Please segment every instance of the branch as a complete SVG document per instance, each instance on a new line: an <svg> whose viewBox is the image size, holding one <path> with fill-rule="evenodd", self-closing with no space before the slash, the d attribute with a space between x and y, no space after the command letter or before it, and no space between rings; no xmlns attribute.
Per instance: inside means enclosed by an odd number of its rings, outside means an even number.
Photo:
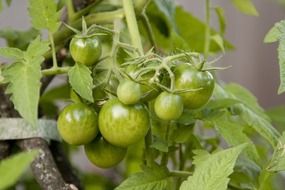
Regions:
<svg viewBox="0 0 285 190"><path fill-rule="evenodd" d="M64 180L68 183L72 183L78 187L79 189L83 189L80 182L79 178L76 176L68 159L63 148L62 144L59 143L55 141L51 141L50 148L51 151L58 168L61 173Z"/></svg>
<svg viewBox="0 0 285 190"><path fill-rule="evenodd" d="M44 139L40 138L34 138L30 139L18 140L17 144L22 150L27 151L37 149L39 150L39 154L33 162L32 161L31 168L33 173L36 180L42 189L49 190L49 189L56 190L75 190L79 189L73 184L70 184L66 183L59 172L49 148L48 144Z"/></svg>

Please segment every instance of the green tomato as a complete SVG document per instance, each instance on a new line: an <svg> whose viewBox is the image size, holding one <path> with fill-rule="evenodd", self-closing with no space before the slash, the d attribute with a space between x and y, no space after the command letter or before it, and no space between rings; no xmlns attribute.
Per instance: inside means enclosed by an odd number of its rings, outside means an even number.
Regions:
<svg viewBox="0 0 285 190"><path fill-rule="evenodd" d="M106 102L101 109L99 113L99 129L103 137L110 143L117 146L122 147L126 147L132 144L139 142L143 138L144 138L149 128L149 121L148 112L144 105L140 104L130 105L125 105L116 98L115 99L111 99Z"/></svg>
<svg viewBox="0 0 285 190"><path fill-rule="evenodd" d="M160 119L165 120L173 120L177 119L182 115L183 109L183 101L181 97L181 96L171 93L166 92L162 92L156 99L154 105L154 110L156 114Z"/></svg>
<svg viewBox="0 0 285 190"><path fill-rule="evenodd" d="M97 113L91 108L84 104L80 103L74 103L76 104L71 104L64 108L62 112L60 114L57 122L59 133L63 139L63 140L72 145L81 145L89 143L95 138L98 133L98 123L97 125L98 120Z"/></svg>
<svg viewBox="0 0 285 190"><path fill-rule="evenodd" d="M200 71L195 68L194 67L187 64L182 64L177 66L175 70L175 85L176 89L181 90L201 89L196 91L182 93L181 96L183 98L184 106L187 108L192 109L196 109L201 107L207 103L211 96L213 92L215 82L213 77L211 73L207 71Z"/></svg>
<svg viewBox="0 0 285 190"><path fill-rule="evenodd" d="M101 44L97 37L96 36L90 37L84 37L76 36L74 37L73 37L70 43L70 53L75 62L87 65L91 65L95 63L100 57L102 52Z"/></svg>
<svg viewBox="0 0 285 190"><path fill-rule="evenodd" d="M89 160L95 165L101 168L109 168L114 166L120 163L124 158L126 154L127 150L126 148L123 148L115 146L109 143L102 138L98 138L100 139L96 139L92 142L91 143L84 146L85 152Z"/></svg>
<svg viewBox="0 0 285 190"><path fill-rule="evenodd" d="M134 104L138 102L140 100L141 96L141 86L140 84L130 80L125 80L121 81L117 89L117 95L119 100L123 103L127 105Z"/></svg>

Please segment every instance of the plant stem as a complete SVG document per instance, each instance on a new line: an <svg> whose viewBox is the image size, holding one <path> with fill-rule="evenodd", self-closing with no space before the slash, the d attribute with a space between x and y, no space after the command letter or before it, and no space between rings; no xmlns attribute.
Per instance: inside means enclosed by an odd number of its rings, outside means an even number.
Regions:
<svg viewBox="0 0 285 190"><path fill-rule="evenodd" d="M73 2L72 0L66 0L65 2L67 9L68 19L68 23L72 21L72 17L73 18L75 13L74 9Z"/></svg>
<svg viewBox="0 0 285 190"><path fill-rule="evenodd" d="M149 21L148 17L144 11L141 16L142 16L142 20L145 28L147 32L147 34L151 44L154 48L155 52L157 52L157 45L155 41L155 39L152 28L151 27L150 21Z"/></svg>
<svg viewBox="0 0 285 190"><path fill-rule="evenodd" d="M137 22L135 13L134 9L133 2L132 0L123 0L123 7L125 14L127 22L128 28L133 46L138 49L139 52L142 56L143 54L143 50L142 43L139 32Z"/></svg>
<svg viewBox="0 0 285 190"><path fill-rule="evenodd" d="M210 0L207 0L205 1L206 3L205 9L206 15L205 14L206 18L205 35L204 50L204 54L206 60L207 59L209 52L210 46L210 42L211 38L210 40L211 35L210 26Z"/></svg>
<svg viewBox="0 0 285 190"><path fill-rule="evenodd" d="M120 19L124 18L124 14L123 9L118 9L114 11L113 11L91 14L85 17L85 20L88 26L94 24L103 24L114 23L112 22L116 19ZM56 45L60 45L64 44L62 42L70 38L70 37L73 33L71 30L65 27L63 28L54 34L54 36L53 36L56 43ZM70 24L73 28L80 29L81 29L82 22L81 19L78 19Z"/></svg>
<svg viewBox="0 0 285 190"><path fill-rule="evenodd" d="M149 130L145 138L145 155L146 165L148 166L152 166L154 162L153 160L154 160L152 153L152 151L150 147L152 143L152 137L151 130Z"/></svg>
<svg viewBox="0 0 285 190"><path fill-rule="evenodd" d="M71 20L75 20L80 18L81 17L85 15L94 7L103 1L104 0L96 0L96 1L84 8L76 12L71 19Z"/></svg>
<svg viewBox="0 0 285 190"><path fill-rule="evenodd" d="M170 171L170 175L172 176L179 177L187 177L193 174L191 173L193 172L184 171L180 171L172 170L174 171Z"/></svg>
<svg viewBox="0 0 285 190"><path fill-rule="evenodd" d="M161 161L161 165L163 166L167 165L168 161L169 152L165 152L162 154ZM164 139L167 143L168 141L169 134L170 128L170 122L168 122L166 126L166 130Z"/></svg>
<svg viewBox="0 0 285 190"><path fill-rule="evenodd" d="M68 72L70 68L71 67L53 67L49 69L46 69L42 70L42 75L46 76L51 75L63 74Z"/></svg>
<svg viewBox="0 0 285 190"><path fill-rule="evenodd" d="M48 34L51 45L52 51L53 66L53 68L57 68L58 66L56 56L56 51L55 47L54 40L52 33L48 32L50 33Z"/></svg>

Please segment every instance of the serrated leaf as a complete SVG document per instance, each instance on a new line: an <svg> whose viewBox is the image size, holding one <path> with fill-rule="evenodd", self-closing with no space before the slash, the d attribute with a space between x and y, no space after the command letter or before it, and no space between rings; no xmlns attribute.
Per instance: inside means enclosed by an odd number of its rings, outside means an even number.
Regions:
<svg viewBox="0 0 285 190"><path fill-rule="evenodd" d="M121 183L115 190L170 190L169 179L170 175L166 167L155 166L151 168L145 168L143 172L137 173L131 176Z"/></svg>
<svg viewBox="0 0 285 190"><path fill-rule="evenodd" d="M283 37L285 33L285 20L282 20L282 21L275 23L275 24L266 35L264 39L265 44L266 43L270 43L275 42L281 39L281 37Z"/></svg>
<svg viewBox="0 0 285 190"><path fill-rule="evenodd" d="M226 22L224 13L224 9L220 7L215 7L215 11L217 15L219 23L220 32L222 36L224 35L226 26Z"/></svg>
<svg viewBox="0 0 285 190"><path fill-rule="evenodd" d="M257 162L260 159L257 150L255 146L251 140L243 131L245 126L241 125L243 124L238 123L232 119L230 117L229 113L226 112L218 117L216 117L212 118L211 122L213 122L217 131L225 140L230 146L236 146L243 143L247 143L248 145L244 152L247 156L248 158L253 160Z"/></svg>
<svg viewBox="0 0 285 190"><path fill-rule="evenodd" d="M241 12L248 15L258 16L258 13L252 1L253 0L231 0L234 6Z"/></svg>
<svg viewBox="0 0 285 190"><path fill-rule="evenodd" d="M44 60L43 54L49 49L48 44L40 41L39 37L32 41L26 52L24 52L24 59L20 60L8 66L3 72L4 77L9 83L5 93L11 94L11 99L16 109L24 119L26 119L31 125L36 126L38 114L38 107L40 88L41 68L41 64ZM32 48L37 47L38 49Z"/></svg>
<svg viewBox="0 0 285 190"><path fill-rule="evenodd" d="M214 153L210 155L207 154L203 151L198 153L198 155L194 157L194 161L196 165L194 172L192 176L188 177L188 179L181 184L180 190L226 190L229 180L228 176L232 173L236 161L239 155L246 146L247 145L243 144L238 146Z"/></svg>
<svg viewBox="0 0 285 190"><path fill-rule="evenodd" d="M39 151L32 150L34 151L27 152L23 152L6 159L1 161L0 164L0 174L1 178L0 183L0 189L6 189L17 182L17 181L21 176L26 169L27 169L29 165L34 159L37 156L38 152Z"/></svg>
<svg viewBox="0 0 285 190"><path fill-rule="evenodd" d="M0 49L0 56L6 58L16 60L22 59L24 57L24 53L20 50L16 48L7 47L3 47L1 48Z"/></svg>
<svg viewBox="0 0 285 190"><path fill-rule="evenodd" d="M238 105L233 106L237 109L241 111L240 116L243 121L247 123L249 127L253 128L253 129L267 140L274 147L280 134L271 124L269 118L265 113L263 109L259 106L257 101L255 97L247 90L241 86L237 84L229 84L224 87L225 89L218 85L216 85L214 93L217 98L231 98L239 100L242 103Z"/></svg>
<svg viewBox="0 0 285 190"><path fill-rule="evenodd" d="M9 47L13 47L18 48L25 51L31 41L36 38L39 35L39 31L33 28L32 28L25 31L22 31L10 29L6 29L0 30L0 37L5 39Z"/></svg>
<svg viewBox="0 0 285 190"><path fill-rule="evenodd" d="M69 78L69 82L74 90L76 92L83 98L91 102L93 102L92 90L93 86L93 80L91 74L91 72L88 67L82 64L78 63L77 63L69 70L68 74Z"/></svg>
<svg viewBox="0 0 285 190"><path fill-rule="evenodd" d="M284 131L282 135L278 140L278 142L274 150L274 152L272 156L271 160L266 169L267 169L267 171L273 172L284 171L285 169L285 133Z"/></svg>
<svg viewBox="0 0 285 190"><path fill-rule="evenodd" d="M278 51L278 59L280 74L280 84L278 90L278 94L280 94L284 92L285 90L285 51L284 53L285 49L285 39L281 39L279 42Z"/></svg>
<svg viewBox="0 0 285 190"><path fill-rule="evenodd" d="M29 12L32 22L33 27L34 27L39 30L44 29L46 29L53 33L57 31L59 27L60 24L59 19L60 15L57 11L57 5L55 1L53 0L29 0Z"/></svg>

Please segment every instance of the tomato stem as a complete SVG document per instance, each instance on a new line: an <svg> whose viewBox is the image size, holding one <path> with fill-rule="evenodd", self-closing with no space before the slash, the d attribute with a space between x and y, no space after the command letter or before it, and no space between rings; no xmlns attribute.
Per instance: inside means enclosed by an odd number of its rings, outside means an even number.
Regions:
<svg viewBox="0 0 285 190"><path fill-rule="evenodd" d="M51 32L48 33L50 34L48 34L51 45L52 53L53 64L53 68L58 68L58 66L56 56L56 51L55 47L54 40L53 36Z"/></svg>
<svg viewBox="0 0 285 190"><path fill-rule="evenodd" d="M147 32L148 37L152 46L154 47L154 51L156 52L158 51L157 46L153 32L149 19L146 13L146 8L149 3L149 0L148 2L145 6L141 14L142 19L143 23L144 26Z"/></svg>
<svg viewBox="0 0 285 190"><path fill-rule="evenodd" d="M74 16L75 12L73 4L73 1L71 0L66 0L65 3L65 4L67 8L68 19L68 23L72 21L72 19Z"/></svg>
<svg viewBox="0 0 285 190"><path fill-rule="evenodd" d="M142 55L144 54L143 50L142 43L140 35L138 28L138 26L134 9L133 2L132 0L123 0L123 7L125 14L129 31L132 43L134 47L138 49L139 53Z"/></svg>
<svg viewBox="0 0 285 190"><path fill-rule="evenodd" d="M192 172L184 171L180 171L174 170L169 172L171 176L180 177L187 177L193 174Z"/></svg>
<svg viewBox="0 0 285 190"><path fill-rule="evenodd" d="M205 15L206 19L205 34L204 50L204 54L205 58L205 61L208 57L210 46L211 39L209 38L211 38L210 23L210 0L206 0L206 4L205 8L206 16ZM202 63L202 67L204 64L205 63Z"/></svg>
<svg viewBox="0 0 285 190"><path fill-rule="evenodd" d="M52 75L63 74L68 72L70 68L71 67L53 67L49 69L45 69L41 71L43 73L41 74L45 76Z"/></svg>

